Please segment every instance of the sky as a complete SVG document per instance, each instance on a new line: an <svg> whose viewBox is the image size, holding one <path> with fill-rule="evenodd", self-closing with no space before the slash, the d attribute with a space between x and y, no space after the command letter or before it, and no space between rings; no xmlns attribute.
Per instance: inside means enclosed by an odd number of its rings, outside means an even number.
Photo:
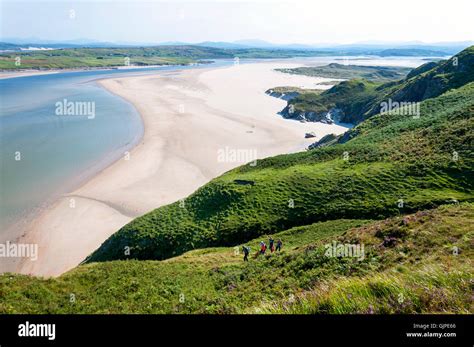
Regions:
<svg viewBox="0 0 474 347"><path fill-rule="evenodd" d="M349 43L371 41L398 42L412 41L437 42L474 40L474 30L472 24L472 15L474 11L474 0L439 1L435 0L324 0L296 0L285 2L265 0L241 1L138 1L88 0L70 1L58 0L49 2L16 0L0 0L1 38L31 38L60 41L86 39L101 41L126 43L156 43L170 41L198 42L207 41L231 41L251 39L258 39L276 43L301 43L306 44L329 43Z"/></svg>

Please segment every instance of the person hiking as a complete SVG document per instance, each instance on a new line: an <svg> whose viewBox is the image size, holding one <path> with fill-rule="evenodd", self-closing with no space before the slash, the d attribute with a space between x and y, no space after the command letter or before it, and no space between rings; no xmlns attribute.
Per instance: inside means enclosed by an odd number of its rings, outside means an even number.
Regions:
<svg viewBox="0 0 474 347"><path fill-rule="evenodd" d="M242 248L244 255L243 261L244 259L244 261L248 261L248 256L250 252L250 247L244 245Z"/></svg>
<svg viewBox="0 0 474 347"><path fill-rule="evenodd" d="M269 242L269 246L271 253L273 253L275 249L274 248L274 240L270 235Z"/></svg>
<svg viewBox="0 0 474 347"><path fill-rule="evenodd" d="M262 241L261 240L260 247L260 254L264 255L266 250L266 244Z"/></svg>
<svg viewBox="0 0 474 347"><path fill-rule="evenodd" d="M282 243L281 239L279 239L277 240L276 251L281 251Z"/></svg>

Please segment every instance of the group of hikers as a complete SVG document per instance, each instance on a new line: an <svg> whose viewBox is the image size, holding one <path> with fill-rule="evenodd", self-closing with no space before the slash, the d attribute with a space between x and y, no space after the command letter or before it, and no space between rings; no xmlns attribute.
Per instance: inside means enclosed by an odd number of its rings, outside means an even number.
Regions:
<svg viewBox="0 0 474 347"><path fill-rule="evenodd" d="M269 244L268 247L271 253L279 251L281 251L282 244L283 244L281 239L278 239L276 243L276 247L275 248L275 243L273 238L270 236L269 240ZM264 241L260 241L260 250L256 253L255 257L256 257L261 254L261 255L265 255L265 254L267 250L267 246ZM248 257L250 253L250 249L251 250L249 246L244 245L242 248L244 255L243 261L248 261Z"/></svg>

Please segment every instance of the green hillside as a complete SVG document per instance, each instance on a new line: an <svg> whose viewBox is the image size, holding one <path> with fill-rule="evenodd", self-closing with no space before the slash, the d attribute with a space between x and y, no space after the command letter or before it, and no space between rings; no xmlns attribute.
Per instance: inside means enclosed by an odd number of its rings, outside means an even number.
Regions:
<svg viewBox="0 0 474 347"><path fill-rule="evenodd" d="M133 260L96 263L81 266L55 279L45 280L29 276L6 274L0 276L0 313L290 313L473 313L471 297L473 268L469 265L472 258L472 223L474 208L472 204L442 206L437 209L375 222L364 220L342 220L323 222L288 230L272 236L285 240L282 252L255 257L244 263L234 248L212 248L192 251L166 261L143 261ZM364 258L339 258L326 255L327 245L334 243L364 244ZM252 247L252 255L258 248L259 238L246 243Z"/></svg>
<svg viewBox="0 0 474 347"><path fill-rule="evenodd" d="M184 204L176 203L159 208L131 222L111 237L91 256L90 261L99 261L128 258L124 253L125 247L129 247L133 259L165 259L196 248L234 245L258 236L320 221L344 218L382 218L401 213L406 213L439 205L451 200L465 201L473 199L473 140L474 82L463 87L446 93L439 97L422 101L420 109L421 117L416 119L408 115L377 115L356 127L349 134L352 139L345 143L300 153L269 158L259 161L256 166L242 166L213 180L186 199Z"/></svg>
<svg viewBox="0 0 474 347"><path fill-rule="evenodd" d="M417 102L438 96L451 89L460 87L474 80L474 45L464 50L448 60L437 63L428 62L409 73L406 78L399 81L385 83L362 80L345 81L320 94L305 94L290 100L287 107L282 111L282 115L287 118L299 119L303 118L312 121L319 121L327 112L337 110L339 121L357 124L381 111L381 103L390 99L395 102Z"/></svg>

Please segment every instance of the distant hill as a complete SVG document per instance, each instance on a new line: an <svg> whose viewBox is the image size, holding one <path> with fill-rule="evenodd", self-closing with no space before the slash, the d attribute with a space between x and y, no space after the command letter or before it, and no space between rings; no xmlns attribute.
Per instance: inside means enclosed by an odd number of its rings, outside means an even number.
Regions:
<svg viewBox="0 0 474 347"><path fill-rule="evenodd" d="M146 66L153 65L186 64L195 63L199 60L208 59L232 59L236 57L243 58L262 59L304 57L338 55L343 55L348 52L334 51L322 51L298 49L251 48L237 45L218 42L210 42L196 45L177 45L173 43L156 46L133 47L129 46L115 46L101 47L102 43L95 43L85 48L83 44L79 45L73 44L55 44L39 45L27 44L15 45L7 43L0 43L0 49L5 50L0 55L0 69L7 70L31 69L96 68L125 66L124 58L128 58L130 65ZM17 66L15 62L17 57L21 57L21 65Z"/></svg>
<svg viewBox="0 0 474 347"><path fill-rule="evenodd" d="M116 67L125 65L125 59L128 58L127 62L131 65L145 66L154 65L187 64L197 62L204 59L212 59L257 58L263 59L272 58L279 58L304 57L311 56L318 53L309 51L293 50L270 50L253 48L227 49L213 47L193 45L176 46L172 45L164 45L152 47L125 47L91 48L69 48L41 51L43 50L4 52L0 55L0 69L8 70L29 69L55 69L78 68ZM21 65L17 66L15 62L17 56L21 57Z"/></svg>
<svg viewBox="0 0 474 347"><path fill-rule="evenodd" d="M360 55L393 56L435 56L442 57L453 54L473 44L473 42L449 42L436 44L414 43L361 43L341 45L337 44L300 44L296 43L280 44L273 43L260 40L240 40L232 42L220 41L205 41L196 43L180 41L170 41L158 43L148 42L109 42L86 39L67 40L63 41L51 40L44 40L34 37L25 39L11 38L3 38L0 44L0 50L9 50L18 51L22 48L35 47L45 47L62 49L67 48L129 48L148 47L171 46L190 46L209 47L223 49L252 49L275 50L304 51L311 51L315 55L349 56Z"/></svg>

